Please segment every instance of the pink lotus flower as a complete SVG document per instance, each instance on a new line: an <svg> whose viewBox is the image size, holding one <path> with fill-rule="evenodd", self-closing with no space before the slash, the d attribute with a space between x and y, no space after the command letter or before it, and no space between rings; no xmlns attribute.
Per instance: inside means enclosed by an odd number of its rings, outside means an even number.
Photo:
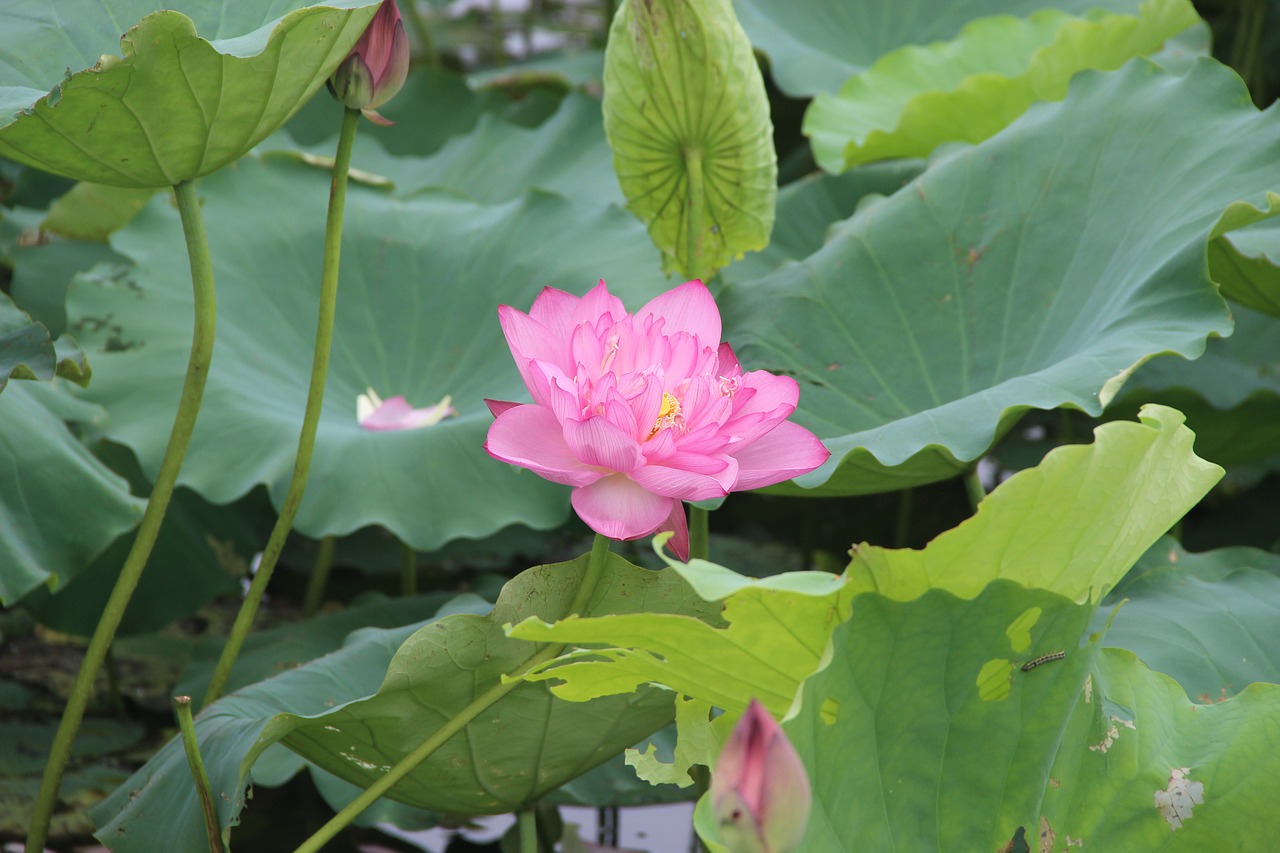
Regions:
<svg viewBox="0 0 1280 853"><path fill-rule="evenodd" d="M395 0L383 0L371 22L350 53L339 66L327 83L331 93L348 108L361 110L365 116L376 123L386 126L394 124L378 114L375 109L387 102L400 90L407 76L410 56L406 32Z"/></svg>
<svg viewBox="0 0 1280 853"><path fill-rule="evenodd" d="M796 848L804 836L811 803L810 783L802 761L778 724L757 700L753 699L734 729L717 762L710 791L712 805L717 816L720 839L732 853L785 853Z"/></svg>
<svg viewBox="0 0 1280 853"><path fill-rule="evenodd" d="M489 431L485 449L497 459L527 468L552 481L573 486L572 505L580 517L597 532L614 539L634 539L666 530L675 531L671 547L684 560L688 554L688 531L682 501L699 501L782 482L817 468L830 454L812 433L786 420L795 409L799 391L796 381L761 371L744 372L729 345L720 343L721 323L716 304L701 281L691 281L657 297L632 316L602 281L582 299L549 287L541 292L528 315L506 305L498 309L504 334L534 403L488 402L496 418Z"/></svg>
<svg viewBox="0 0 1280 853"><path fill-rule="evenodd" d="M403 396L396 396L383 401L371 388L357 397L357 419L359 426L367 430L376 431L414 429L433 425L448 417L454 416L458 413L451 405L451 396L446 396L438 404L426 408L414 409Z"/></svg>

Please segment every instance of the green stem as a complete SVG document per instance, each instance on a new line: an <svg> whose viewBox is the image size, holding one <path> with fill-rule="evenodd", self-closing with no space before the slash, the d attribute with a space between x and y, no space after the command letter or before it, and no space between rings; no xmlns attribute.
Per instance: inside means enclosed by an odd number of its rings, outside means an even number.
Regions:
<svg viewBox="0 0 1280 853"><path fill-rule="evenodd" d="M536 811L532 805L518 813L519 843L519 853L538 853L539 849L537 830Z"/></svg>
<svg viewBox="0 0 1280 853"><path fill-rule="evenodd" d="M211 853L224 853L218 819L211 793L211 788L208 777L200 752L192 715L190 696L176 696L174 700L174 708L181 734L181 738L200 802L204 819Z"/></svg>
<svg viewBox="0 0 1280 853"><path fill-rule="evenodd" d="M685 275L689 278L704 278L702 257L702 229L704 214L705 198L702 165L702 150L689 148L684 151L687 179L686 260Z"/></svg>
<svg viewBox="0 0 1280 853"><path fill-rule="evenodd" d="M311 379L291 482L280 512L255 575L233 625L202 704L206 706L221 696L238 653L249 631L301 503L306 485L321 411L330 355L338 284L341 243L348 173L356 128L361 115L358 110L345 109L335 156L325 235L320 300Z"/></svg>
<svg viewBox="0 0 1280 853"><path fill-rule="evenodd" d="M563 653L565 644L547 645L513 670L506 679L498 682L454 715L451 719L363 792L296 849L293 853L316 853L359 815L476 718L521 684L520 676ZM611 541L606 537L596 534L586 571L565 616L582 613L590 602L602 577Z"/></svg>
<svg viewBox="0 0 1280 853"><path fill-rule="evenodd" d="M690 559L708 559L709 553L709 512L704 509L691 505L689 509L689 553Z"/></svg>
<svg viewBox="0 0 1280 853"><path fill-rule="evenodd" d="M186 375L171 434L136 537L90 641L55 737L37 798L26 843L26 853L42 853L64 771L96 677L153 548L174 489L197 417L214 346L216 305L213 268L199 202L193 182L187 181L173 187L188 251L194 298L194 331Z"/></svg>
<svg viewBox="0 0 1280 853"><path fill-rule="evenodd" d="M323 601L336 547L336 538L331 535L322 539L309 577L304 600L304 617L314 616L318 611Z"/></svg>
<svg viewBox="0 0 1280 853"><path fill-rule="evenodd" d="M978 474L977 465L976 463L967 469L963 477L964 485L972 508L975 512L986 495L986 491Z"/></svg>
<svg viewBox="0 0 1280 853"><path fill-rule="evenodd" d="M416 555L413 548L406 543L401 543L402 560L401 565L401 591L403 597L416 595L418 591Z"/></svg>
<svg viewBox="0 0 1280 853"><path fill-rule="evenodd" d="M420 43L424 65L433 68L442 68L439 53L436 47L427 22L417 3L411 0L405 4L406 11Z"/></svg>
<svg viewBox="0 0 1280 853"><path fill-rule="evenodd" d="M914 501L914 490L909 488L904 490L900 493L898 514L895 526L894 539L894 548L905 548L910 533Z"/></svg>

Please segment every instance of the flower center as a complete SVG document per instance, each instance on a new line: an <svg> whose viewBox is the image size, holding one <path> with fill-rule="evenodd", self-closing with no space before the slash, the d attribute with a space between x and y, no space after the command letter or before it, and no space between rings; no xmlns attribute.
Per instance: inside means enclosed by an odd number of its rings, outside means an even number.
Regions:
<svg viewBox="0 0 1280 853"><path fill-rule="evenodd" d="M657 419L646 440L651 439L663 428L683 428L683 415L679 400L669 392L664 392L662 403Z"/></svg>

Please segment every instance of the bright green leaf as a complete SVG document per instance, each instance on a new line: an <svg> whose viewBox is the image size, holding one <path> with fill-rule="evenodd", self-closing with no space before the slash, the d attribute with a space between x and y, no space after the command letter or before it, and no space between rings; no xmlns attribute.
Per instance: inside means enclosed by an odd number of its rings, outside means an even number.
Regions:
<svg viewBox="0 0 1280 853"><path fill-rule="evenodd" d="M1280 622L1280 556L1253 548L1226 548L1199 554L1188 553L1173 540L1167 538L1154 545L1110 595L1095 618L1095 630L1106 629L1105 644L1134 652L1150 668L1172 677L1198 702L1219 702L1257 682L1280 683L1280 649L1276 641L1276 627Z"/></svg>
<svg viewBox="0 0 1280 853"><path fill-rule="evenodd" d="M614 167L630 209L648 226L651 237L663 254L665 270L705 280L746 251L763 249L768 243L774 219L777 172L768 102L755 56L727 0L627 0L614 18L606 53L604 81L604 129L614 153Z"/></svg>
<svg viewBox="0 0 1280 853"><path fill-rule="evenodd" d="M1050 452L1037 467L1018 472L984 499L971 519L937 537L922 551L865 545L855 547L847 578L857 591L875 591L901 601L914 598L935 587L966 598L977 594L994 579L1002 578L1051 591L1075 601L1098 601L1154 542L1200 500L1222 476L1221 468L1197 457L1192 449L1195 435L1183 425L1180 412L1151 404L1143 409L1140 423L1114 422L1098 427L1093 445L1067 445Z"/></svg>
<svg viewBox="0 0 1280 853"><path fill-rule="evenodd" d="M190 9L192 18L178 11L155 11L151 0L83 0L55 5L35 0L18 0L17 7L8 9L0 71L0 156L77 179L124 187L162 187L206 175L237 158L281 124L318 89L355 44L377 7L366 0L330 0L331 5L305 7L305 0L292 0L280 6L246 3Z"/></svg>
<svg viewBox="0 0 1280 853"><path fill-rule="evenodd" d="M838 173L865 161L926 155L944 141L980 142L1001 130L1036 101L1063 99L1072 76L1085 69L1114 70L1132 58L1156 51L1164 41L1200 20L1189 0L1146 0L1136 16L1112 14L1097 9L1080 18L1055 9L1042 10L1025 19L1003 16L980 19L966 26L953 41L936 43L927 47L905 46L881 58L869 70L853 77L834 95L819 93L806 113L803 132L810 137L816 161L828 172Z"/></svg>
<svg viewBox="0 0 1280 853"><path fill-rule="evenodd" d="M105 242L110 235L128 223L145 205L154 193L155 189L120 187L81 182L52 205L41 227L68 239L87 241Z"/></svg>
<svg viewBox="0 0 1280 853"><path fill-rule="evenodd" d="M1266 210L1258 210L1249 205L1237 205L1228 210L1217 230L1219 235L1210 244L1209 262L1213 279L1221 285L1224 295L1253 309L1273 316L1280 316L1280 225L1268 218L1275 214L1280 197L1269 192Z"/></svg>
<svg viewBox="0 0 1280 853"><path fill-rule="evenodd" d="M720 300L728 339L745 365L793 375L802 386L796 420L813 430L834 454L824 466L777 490L814 496L896 490L955 475L982 456L1029 408L1073 407L1097 415L1142 363L1160 353L1199 356L1209 336L1230 334L1228 309L1206 274L1205 251L1227 208L1238 200L1265 205L1264 187L1275 178L1270 142L1280 131L1280 113L1256 111L1235 73L1204 59L1179 78L1139 61L1116 73L1082 73L1065 102L1039 105L999 134L976 146L939 155L922 176L892 196L867 206L837 228L819 252L763 278L727 288Z"/></svg>

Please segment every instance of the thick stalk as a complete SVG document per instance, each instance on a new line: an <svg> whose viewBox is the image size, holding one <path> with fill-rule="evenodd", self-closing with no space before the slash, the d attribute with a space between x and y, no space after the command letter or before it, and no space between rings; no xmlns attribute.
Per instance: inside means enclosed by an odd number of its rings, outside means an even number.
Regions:
<svg viewBox="0 0 1280 853"><path fill-rule="evenodd" d="M537 666L562 654L565 648L564 643L545 646L512 671L506 680L495 684L466 706L379 779L371 785L294 851L294 853L316 853L360 814L477 717L521 684L519 677ZM591 601L603 571L611 541L597 533L583 578L565 616L582 613Z"/></svg>
<svg viewBox="0 0 1280 853"><path fill-rule="evenodd" d="M305 594L303 612L305 617L314 616L318 611L323 601L332 564L336 545L336 538L331 535L325 537L321 540L308 582Z"/></svg>
<svg viewBox="0 0 1280 853"><path fill-rule="evenodd" d="M413 548L406 543L401 543L401 594L406 597L416 595L418 591L416 555Z"/></svg>
<svg viewBox="0 0 1280 853"><path fill-rule="evenodd" d="M709 511L691 505L689 509L689 559L709 559Z"/></svg>
<svg viewBox="0 0 1280 853"><path fill-rule="evenodd" d="M963 477L964 486L972 508L975 512L982 501L986 496L986 491L981 481L976 463L967 469Z"/></svg>
<svg viewBox="0 0 1280 853"><path fill-rule="evenodd" d="M685 273L687 278L703 278L702 230L705 204L705 194L702 167L702 153L700 149L685 149L684 157L687 174L688 206L686 224L686 264Z"/></svg>
<svg viewBox="0 0 1280 853"><path fill-rule="evenodd" d="M224 853L218 819L211 792L211 788L205 767L200 752L192 715L190 696L175 696L174 701L175 715L179 724L182 741L204 817L210 853Z"/></svg>
<svg viewBox="0 0 1280 853"><path fill-rule="evenodd" d="M520 853L538 853L539 849L535 807L531 805L518 813L519 845Z"/></svg>
<svg viewBox="0 0 1280 853"><path fill-rule="evenodd" d="M152 550L165 515L196 421L211 359L215 334L215 297L213 268L206 234L194 183L187 181L173 187L188 251L193 288L194 308L193 339L184 384L170 437L135 539L91 639L58 728L42 780L26 842L26 853L43 853L60 785L94 682Z"/></svg>
<svg viewBox="0 0 1280 853"><path fill-rule="evenodd" d="M202 704L206 706L221 696L236 658L251 627L263 596L300 506L307 482L323 400L333 334L346 191L351 152L360 115L359 110L345 109L335 157L325 236L319 310L311 379L291 482L278 518L270 536L258 569L238 613L214 672Z"/></svg>

